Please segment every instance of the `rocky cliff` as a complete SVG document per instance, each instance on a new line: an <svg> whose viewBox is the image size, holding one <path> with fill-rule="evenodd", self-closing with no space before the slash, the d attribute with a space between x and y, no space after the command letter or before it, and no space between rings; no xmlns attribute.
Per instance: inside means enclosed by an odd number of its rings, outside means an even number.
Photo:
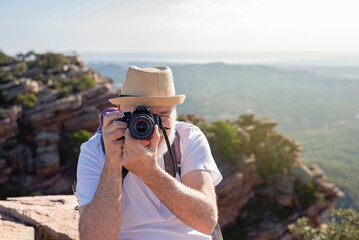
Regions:
<svg viewBox="0 0 359 240"><path fill-rule="evenodd" d="M78 239L77 227L79 216L75 209L77 202L74 195L66 195L26 197L10 197L25 195L71 194L71 186L75 177L76 161L78 149L66 149L74 145L73 134L82 129L92 132L97 128L99 112L109 105L107 99L119 94L111 90L111 80L103 78L97 73L86 66L78 57L74 56L64 58L51 55L37 55L32 53L8 64L0 63L0 94L1 98L0 113L0 197L7 200L0 201L0 239ZM328 221L329 211L343 194L333 183L328 182L322 170L316 165L307 166L300 159L300 146L297 141L283 136L273 129L278 124L271 118L257 118L252 114L245 114L230 123L235 129L240 151L234 160L217 162L224 177L217 189L219 212L219 221L226 239L292 239L287 226L301 216L307 216L314 227L320 225ZM202 127L212 145L218 143L219 139L207 132L203 119L192 115L182 115L179 120L191 122Z"/></svg>
<svg viewBox="0 0 359 240"><path fill-rule="evenodd" d="M71 193L70 185L75 178L76 161L73 160L71 149L63 149L69 141L75 131L82 129L92 132L97 129L99 113L106 107L111 105L106 100L118 94L111 90L111 79L104 78L99 74L86 66L77 56L66 57L61 55L61 60L55 59L53 55L47 56L35 54L35 59L26 61L24 60L0 66L0 94L1 98L0 113L0 179L1 189L0 194L1 198L14 195L35 194L48 194Z"/></svg>

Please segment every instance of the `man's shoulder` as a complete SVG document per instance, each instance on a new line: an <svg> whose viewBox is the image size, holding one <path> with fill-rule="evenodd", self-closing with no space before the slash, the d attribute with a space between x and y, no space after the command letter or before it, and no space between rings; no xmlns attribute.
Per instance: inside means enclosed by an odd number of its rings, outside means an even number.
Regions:
<svg viewBox="0 0 359 240"><path fill-rule="evenodd" d="M201 130L195 125L187 122L177 121L175 123L176 130L179 131L196 131Z"/></svg>
<svg viewBox="0 0 359 240"><path fill-rule="evenodd" d="M101 131L98 131L92 135L86 142L83 142L89 145L94 144L96 144L101 141L101 136L103 135L99 132Z"/></svg>
<svg viewBox="0 0 359 240"><path fill-rule="evenodd" d="M101 133L98 132L91 136L89 140L88 140L81 145L81 150L87 150L91 151L98 150L99 147L101 147Z"/></svg>
<svg viewBox="0 0 359 240"><path fill-rule="evenodd" d="M184 137L185 139L190 140L198 139L198 137L203 138L204 136L204 135L200 129L200 128L190 123L178 121L176 121L176 126L175 124L176 129L180 136L182 140Z"/></svg>

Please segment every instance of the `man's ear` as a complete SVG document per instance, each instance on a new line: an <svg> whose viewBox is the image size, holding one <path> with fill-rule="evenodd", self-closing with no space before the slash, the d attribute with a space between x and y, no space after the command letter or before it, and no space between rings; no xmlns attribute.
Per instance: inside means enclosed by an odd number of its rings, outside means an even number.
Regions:
<svg viewBox="0 0 359 240"><path fill-rule="evenodd" d="M122 108L121 105L118 105L117 108L119 112L122 112Z"/></svg>

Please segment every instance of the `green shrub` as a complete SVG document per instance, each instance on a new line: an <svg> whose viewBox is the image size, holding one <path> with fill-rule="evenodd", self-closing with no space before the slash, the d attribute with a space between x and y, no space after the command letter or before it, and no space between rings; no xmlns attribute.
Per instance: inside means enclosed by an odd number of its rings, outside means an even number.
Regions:
<svg viewBox="0 0 359 240"><path fill-rule="evenodd" d="M212 152L215 159L224 162L228 162L234 164L236 163L239 157L239 154L241 150L241 141L237 135L237 128L229 123L222 121L214 121L205 129L205 133L208 137Z"/></svg>
<svg viewBox="0 0 359 240"><path fill-rule="evenodd" d="M26 94L22 94L18 96L17 96L14 102L16 103L14 104L19 104L23 106L26 109L30 109L34 107L37 100L37 98L35 94L31 93L24 93Z"/></svg>
<svg viewBox="0 0 359 240"><path fill-rule="evenodd" d="M77 78L73 79L74 83L75 83L74 88L74 92L78 92L86 90L92 88L96 86L95 82L87 75L85 75L80 78Z"/></svg>
<svg viewBox="0 0 359 240"><path fill-rule="evenodd" d="M20 78L26 73L27 69L27 68L26 64L19 63L15 65L14 65L11 70L11 72L14 76L16 78Z"/></svg>
<svg viewBox="0 0 359 240"><path fill-rule="evenodd" d="M81 144L85 142L90 138L91 134L92 133L86 130L81 129L81 130L76 131L72 133L72 137L74 145L72 149L72 151L78 158L78 156L80 152L80 148Z"/></svg>
<svg viewBox="0 0 359 240"><path fill-rule="evenodd" d="M319 228L314 228L309 225L308 219L304 217L297 220L297 223L289 226L289 230L295 237L295 239L308 240L318 240L322 239L329 240L350 240L359 239L359 213L353 209L340 209L336 210L332 210L331 215L331 219L327 226L327 230L322 230Z"/></svg>
<svg viewBox="0 0 359 240"><path fill-rule="evenodd" d="M269 177L274 175L278 173L285 172L282 170L284 170L278 163L279 158L272 158L269 156L260 157L256 155L257 163L257 170L259 174L263 179L267 179ZM256 154L256 152L253 153Z"/></svg>
<svg viewBox="0 0 359 240"><path fill-rule="evenodd" d="M286 153L284 150L289 148L289 144L287 140L282 141L282 138L275 134L271 134L271 136L263 137L254 136L251 132L251 137L250 148L256 157L257 161L257 170L261 177L265 179L275 174L282 173L286 173L293 165L296 159L294 151L290 150Z"/></svg>
<svg viewBox="0 0 359 240"><path fill-rule="evenodd" d="M11 73L7 72L0 72L0 83L6 83L10 81L15 81L16 79Z"/></svg>
<svg viewBox="0 0 359 240"><path fill-rule="evenodd" d="M62 54L49 52L44 54L38 54L31 52L25 55L34 56L35 59L30 63L31 68L40 68L44 70L52 70L52 74L57 74L61 72L61 69L63 65L69 64L69 60L68 57L67 57Z"/></svg>
<svg viewBox="0 0 359 240"><path fill-rule="evenodd" d="M59 93L60 97L65 97L69 96L74 93L80 92L94 87L96 86L95 82L87 75L85 75L80 78L65 79L61 79L54 83L53 88L57 90Z"/></svg>
<svg viewBox="0 0 359 240"><path fill-rule="evenodd" d="M76 131L75 131L65 137L64 142L60 144L60 153L61 163L62 165L68 163L66 162L70 162L72 163L77 162L78 157L80 152L80 147L82 143L87 141L90 138L91 132L81 129Z"/></svg>

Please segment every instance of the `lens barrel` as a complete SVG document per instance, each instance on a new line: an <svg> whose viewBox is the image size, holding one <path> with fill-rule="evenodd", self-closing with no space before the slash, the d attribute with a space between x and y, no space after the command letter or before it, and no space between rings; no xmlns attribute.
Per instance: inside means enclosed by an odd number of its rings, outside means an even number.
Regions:
<svg viewBox="0 0 359 240"><path fill-rule="evenodd" d="M144 114L140 113L138 114L132 114L131 120L128 127L132 137L139 140L150 139L154 131L156 125L151 115L151 114L146 113Z"/></svg>

